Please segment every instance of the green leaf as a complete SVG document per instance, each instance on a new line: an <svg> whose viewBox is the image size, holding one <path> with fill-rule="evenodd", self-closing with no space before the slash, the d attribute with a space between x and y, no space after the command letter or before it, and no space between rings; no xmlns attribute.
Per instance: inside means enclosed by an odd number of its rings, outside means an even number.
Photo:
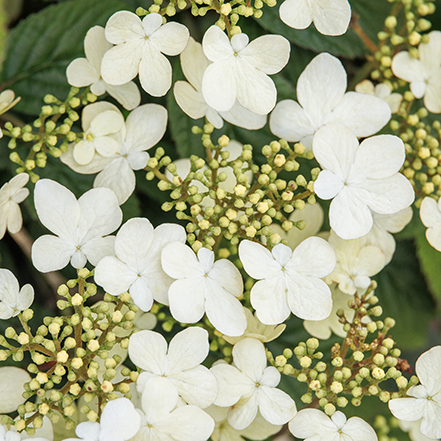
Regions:
<svg viewBox="0 0 441 441"><path fill-rule="evenodd" d="M39 115L44 96L49 93L63 100L67 95L70 88L67 82L65 72L68 65L73 59L84 56L83 49L83 40L88 30L95 25L100 25L104 26L108 18L115 12L122 9L127 9L127 4L120 0L75 0L49 6L38 13L31 15L21 22L11 32L8 38L6 53L1 80L4 86L12 89L17 95L23 97L15 109L20 112L33 115Z"/></svg>

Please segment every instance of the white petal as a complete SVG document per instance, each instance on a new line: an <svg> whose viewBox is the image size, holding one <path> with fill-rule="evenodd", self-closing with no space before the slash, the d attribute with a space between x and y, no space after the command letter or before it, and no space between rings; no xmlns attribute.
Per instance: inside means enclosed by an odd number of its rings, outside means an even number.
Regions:
<svg viewBox="0 0 441 441"><path fill-rule="evenodd" d="M69 84L75 87L86 87L92 84L100 78L100 74L96 71L88 60L84 58L77 58L71 62L67 68L66 72L67 80Z"/></svg>
<svg viewBox="0 0 441 441"><path fill-rule="evenodd" d="M295 437L303 439L313 437L319 441L325 440L321 436L330 436L332 433L337 431L336 427L329 417L319 410L315 409L303 409L297 413L297 415L289 422L289 430ZM318 435L320 437L314 437Z"/></svg>
<svg viewBox="0 0 441 441"><path fill-rule="evenodd" d="M210 63L210 62L206 57L203 51L201 43L196 42L191 36L184 51L181 53L180 58L182 70L186 78L196 91L201 92L203 74Z"/></svg>
<svg viewBox="0 0 441 441"><path fill-rule="evenodd" d="M108 41L113 44L118 44L133 39L137 39L144 38L145 34L140 18L134 13L127 11L118 11L110 17L106 25L105 32L105 36Z"/></svg>
<svg viewBox="0 0 441 441"><path fill-rule="evenodd" d="M172 76L172 71L170 63L166 57L157 49L153 45L146 42L143 49L143 55L139 65L139 77L141 85L145 91L151 95L156 97L165 95L171 86Z"/></svg>
<svg viewBox="0 0 441 441"><path fill-rule="evenodd" d="M263 245L253 242L244 239L239 246L239 256L245 270L251 277L258 280L270 277L277 273L281 267L279 263L275 261L270 251L266 249Z"/></svg>
<svg viewBox="0 0 441 441"><path fill-rule="evenodd" d="M137 85L133 81L129 81L128 83L115 86L110 84L105 84L106 91L114 98L127 110L132 110L139 106L141 100L141 96Z"/></svg>
<svg viewBox="0 0 441 441"><path fill-rule="evenodd" d="M221 112L221 115L224 120L236 126L244 128L248 130L257 130L264 127L267 119L265 115L259 115L250 111L244 107L236 101L233 106L229 111L225 112Z"/></svg>
<svg viewBox="0 0 441 441"><path fill-rule="evenodd" d="M31 253L33 265L41 272L47 272L59 270L67 266L76 250L72 244L67 244L64 240L52 235L45 235L40 237L33 243Z"/></svg>
<svg viewBox="0 0 441 441"><path fill-rule="evenodd" d="M347 0L322 0L318 5L318 10L313 17L313 21L318 31L325 35L335 36L344 34L347 30L351 19L351 8Z"/></svg>
<svg viewBox="0 0 441 441"><path fill-rule="evenodd" d="M189 30L183 25L176 22L168 22L160 27L160 28L149 37L150 41L163 53L167 55L174 56L180 54L186 47L189 37Z"/></svg>
<svg viewBox="0 0 441 441"><path fill-rule="evenodd" d="M133 301L142 311L146 312L150 311L153 304L153 295L149 285L149 280L144 277L138 277L135 281L131 286L129 290L130 296L132 297Z"/></svg>
<svg viewBox="0 0 441 441"><path fill-rule="evenodd" d="M423 223L426 227L437 227L441 225L441 212L439 209L438 203L433 199L429 197L425 197L421 203L420 212L420 216Z"/></svg>
<svg viewBox="0 0 441 441"><path fill-rule="evenodd" d="M395 417L401 420L408 421L416 421L422 418L424 410L427 405L427 399L403 398L399 398L397 399L393 399L388 402L388 405L391 412Z"/></svg>
<svg viewBox="0 0 441 441"><path fill-rule="evenodd" d="M83 439L85 439L93 441L99 441L100 425L100 423L87 421L87 422L80 423L77 427L75 431L76 435Z"/></svg>
<svg viewBox="0 0 441 441"><path fill-rule="evenodd" d="M265 386L260 386L257 391L258 397L259 410L264 419L272 424L281 425L286 423L292 419L296 413L296 407L295 403L289 395L282 391L276 388Z"/></svg>
<svg viewBox="0 0 441 441"><path fill-rule="evenodd" d="M205 276L201 265L192 249L180 242L173 242L165 246L162 252L161 260L164 271L171 277L177 279L191 277L200 277Z"/></svg>
<svg viewBox="0 0 441 441"><path fill-rule="evenodd" d="M103 411L100 421L100 441L124 441L133 437L139 430L141 423L141 418L131 401L126 398L119 398L115 400L108 402Z"/></svg>
<svg viewBox="0 0 441 441"><path fill-rule="evenodd" d="M237 93L235 65L234 60L227 59L209 65L205 71L202 83L202 93L207 105L218 111L226 111L230 110L236 101Z"/></svg>
<svg viewBox="0 0 441 441"><path fill-rule="evenodd" d="M122 262L114 256L107 256L100 260L95 269L94 278L96 283L104 288L107 293L117 296L127 291L136 278L136 273L130 269Z"/></svg>
<svg viewBox="0 0 441 441"><path fill-rule="evenodd" d="M180 108L189 116L194 119L198 119L203 117L207 113L208 107L202 95L193 88L189 83L182 81L176 81L173 90L176 101Z"/></svg>
<svg viewBox="0 0 441 441"><path fill-rule="evenodd" d="M129 342L129 354L130 358L135 365L144 370L161 376L165 370L167 343L161 334L148 330L144 330L136 333L131 336Z"/></svg>
<svg viewBox="0 0 441 441"><path fill-rule="evenodd" d="M280 17L283 22L289 26L296 29L305 29L311 24L313 16L311 8L308 0L286 0L281 4L279 11Z"/></svg>
<svg viewBox="0 0 441 441"><path fill-rule="evenodd" d="M205 313L205 305L206 287L204 282L201 277L200 279L181 279L174 282L170 287L168 292L169 298L170 310L173 317L177 320L183 323L194 323L199 321Z"/></svg>
<svg viewBox="0 0 441 441"><path fill-rule="evenodd" d="M239 341L233 348L233 358L235 366L252 380L255 382L259 382L262 376L263 372L267 365L267 362L264 345L259 340L251 338L246 338Z"/></svg>
<svg viewBox="0 0 441 441"><path fill-rule="evenodd" d="M93 141L84 141L82 140L76 144L73 149L73 155L74 159L78 164L82 165L86 165L90 163L93 159L95 154L95 147Z"/></svg>
<svg viewBox="0 0 441 441"><path fill-rule="evenodd" d="M33 302L34 298L34 291L33 287L29 284L26 284L21 288L17 298L17 308L21 311L23 311L31 306Z"/></svg>
<svg viewBox="0 0 441 441"><path fill-rule="evenodd" d="M343 434L347 435L353 439L357 437L367 441L377 441L377 436L375 432L371 426L359 417L351 417L346 423L342 431Z"/></svg>
<svg viewBox="0 0 441 441"><path fill-rule="evenodd" d="M178 395L176 390L172 383L166 377L153 377L146 384L142 396L142 408L145 414L148 423L153 424L163 421L167 418L169 414L176 406L178 399Z"/></svg>
<svg viewBox="0 0 441 441"><path fill-rule="evenodd" d="M208 59L212 61L221 60L234 55L234 52L227 35L217 26L214 25L209 28L204 35L202 43L203 49L205 54Z"/></svg>
<svg viewBox="0 0 441 441"><path fill-rule="evenodd" d="M242 430L249 426L255 418L258 411L257 396L256 389L254 391L243 397L229 410L228 415L228 421L233 428L237 430Z"/></svg>
<svg viewBox="0 0 441 441"><path fill-rule="evenodd" d="M421 355L416 362L416 373L421 382L426 388L429 396L433 396L441 391L441 373L438 368L441 361L441 346L435 346Z"/></svg>
<svg viewBox="0 0 441 441"><path fill-rule="evenodd" d="M86 57L93 67L96 73L100 73L101 62L104 55L112 46L105 38L105 31L103 27L99 26L94 26L88 31L84 40L84 48Z"/></svg>
<svg viewBox="0 0 441 441"><path fill-rule="evenodd" d="M31 379L30 375L25 370L15 367L5 366L0 368L0 394L2 398L0 402L0 412L3 414L16 411L17 407L25 402L25 399L21 396L24 392L24 384L30 381Z"/></svg>
<svg viewBox="0 0 441 441"><path fill-rule="evenodd" d="M161 15L157 13L152 13L147 15L146 15L142 21L142 26L146 36L151 37L156 31L160 29L163 23Z"/></svg>
<svg viewBox="0 0 441 441"><path fill-rule="evenodd" d="M328 200L333 198L345 187L345 182L336 174L330 171L326 170L322 170L319 174L318 178L314 183L314 190L318 197L324 200Z"/></svg>
<svg viewBox="0 0 441 441"><path fill-rule="evenodd" d="M404 80L408 82L421 81L425 81L425 69L423 65L420 60L411 57L409 53L405 51L402 51L393 57L391 68L395 76Z"/></svg>
<svg viewBox="0 0 441 441"><path fill-rule="evenodd" d="M107 236L105 237L98 237L91 239L86 243L81 246L81 250L84 254L88 261L95 267L101 259L106 256L112 256L114 253L114 236ZM81 266L77 266L76 268L81 268ZM83 266L86 264L84 262Z"/></svg>

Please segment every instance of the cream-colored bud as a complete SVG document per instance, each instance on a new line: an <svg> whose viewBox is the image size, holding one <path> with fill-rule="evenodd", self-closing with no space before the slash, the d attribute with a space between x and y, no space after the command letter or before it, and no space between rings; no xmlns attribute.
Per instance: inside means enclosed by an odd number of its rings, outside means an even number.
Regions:
<svg viewBox="0 0 441 441"><path fill-rule="evenodd" d="M65 351L63 350L57 353L57 362L60 363L66 363L69 357L68 353Z"/></svg>
<svg viewBox="0 0 441 441"><path fill-rule="evenodd" d="M36 377L36 379L40 384L44 384L48 382L48 378L47 374L43 372L39 372Z"/></svg>
<svg viewBox="0 0 441 441"><path fill-rule="evenodd" d="M60 331L60 325L58 323L52 322L48 327L49 332L53 335L58 335L58 334Z"/></svg>
<svg viewBox="0 0 441 441"><path fill-rule="evenodd" d="M309 368L312 362L311 358L307 356L304 356L299 359L299 362L302 368L306 369Z"/></svg>
<svg viewBox="0 0 441 441"><path fill-rule="evenodd" d="M376 367L372 370L372 377L378 380L380 380L384 378L385 377L385 373L383 369Z"/></svg>
<svg viewBox="0 0 441 441"><path fill-rule="evenodd" d="M83 366L83 362L81 358L73 358L71 362L71 364L72 368L77 369L81 368Z"/></svg>
<svg viewBox="0 0 441 441"><path fill-rule="evenodd" d="M284 155L282 154L277 154L274 159L274 163L277 167L281 167L286 163L286 159Z"/></svg>
<svg viewBox="0 0 441 441"><path fill-rule="evenodd" d="M119 311L114 311L112 314L112 322L116 323L120 323L123 318L123 314L118 310Z"/></svg>
<svg viewBox="0 0 441 441"><path fill-rule="evenodd" d="M402 389L406 388L408 384L408 380L405 377L401 376L395 380L398 387L398 388Z"/></svg>
<svg viewBox="0 0 441 441"><path fill-rule="evenodd" d="M77 293L71 298L71 302L73 306L78 306L82 305L83 301L83 297L79 294Z"/></svg>
<svg viewBox="0 0 441 441"><path fill-rule="evenodd" d="M30 340L28 334L22 332L18 335L17 340L21 345L26 345L28 344Z"/></svg>
<svg viewBox="0 0 441 441"><path fill-rule="evenodd" d="M330 403L327 403L324 407L324 411L328 416L332 416L335 413L336 409L334 405Z"/></svg>
<svg viewBox="0 0 441 441"><path fill-rule="evenodd" d="M81 386L77 383L70 385L69 391L71 394L77 396L81 391Z"/></svg>
<svg viewBox="0 0 441 441"><path fill-rule="evenodd" d="M106 380L102 383L101 388L105 393L109 393L113 391L113 384L109 381Z"/></svg>

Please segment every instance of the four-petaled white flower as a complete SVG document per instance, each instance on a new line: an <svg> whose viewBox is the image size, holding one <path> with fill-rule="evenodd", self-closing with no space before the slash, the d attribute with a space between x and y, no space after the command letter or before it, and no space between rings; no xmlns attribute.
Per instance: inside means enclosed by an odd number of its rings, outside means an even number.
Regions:
<svg viewBox="0 0 441 441"><path fill-rule="evenodd" d="M24 285L20 290L18 281L11 271L4 269L0 269L0 319L6 320L17 315L21 312L30 307L34 299L34 288L29 284Z"/></svg>
<svg viewBox="0 0 441 441"><path fill-rule="evenodd" d="M368 234L373 225L373 218L370 210L380 214L390 214L395 213L411 205L414 199L414 191L412 185L399 171L405 160L405 152L404 145L400 138L390 135L381 135L372 137L365 140L359 145L357 138L347 127L339 124L327 124L319 129L314 137L313 150L315 157L323 169L314 184L314 189L318 197L325 200L332 199L329 214L331 228L343 239L355 239Z"/></svg>
<svg viewBox="0 0 441 441"><path fill-rule="evenodd" d="M335 36L344 34L347 30L351 19L351 8L348 0L286 0L280 7L279 14L282 21L289 26L296 29L305 29L313 22L317 30L321 33L325 35Z"/></svg>
<svg viewBox="0 0 441 441"><path fill-rule="evenodd" d="M276 74L288 63L290 51L290 44L284 37L277 35L267 35L259 37L250 43L247 35L243 33L234 35L230 41L227 36L218 26L214 25L209 28L204 35L202 44L205 55L212 63L206 68L202 82L202 92L207 105L218 111L228 111L232 108L236 101L248 110L259 115L266 115L272 110L276 103L277 92L274 84L268 75Z"/></svg>
<svg viewBox="0 0 441 441"><path fill-rule="evenodd" d="M70 262L74 268L82 268L88 260L92 265L96 265L105 255L113 255L115 236L107 236L118 228L122 220L122 212L118 205L118 201L114 192L106 188L100 188L92 189L85 193L77 200L72 192L57 182L47 179L40 179L35 186L34 200L37 213L42 224L57 236L45 235L38 238L32 246L32 260L35 267L41 272L47 272L62 269Z"/></svg>
<svg viewBox="0 0 441 441"><path fill-rule="evenodd" d="M0 394L1 398L0 403L0 413L5 414L16 411L19 405L23 404L27 400L22 396L25 391L24 384L31 381L31 377L27 371L17 367L5 366L0 368ZM2 439L0 431L0 441ZM8 271L6 270L0 270L1 271ZM0 424L0 430L2 426Z"/></svg>
<svg viewBox="0 0 441 441"><path fill-rule="evenodd" d="M93 26L87 33L84 42L84 49L86 58L79 58L72 61L67 68L66 75L69 84L76 87L85 87L90 86L91 92L98 96L102 95L106 92L113 97L119 102L128 110L132 110L140 104L141 96L137 86L133 81L117 86L110 85L103 80L101 76L101 62L105 52L113 47L105 38L105 32L103 27L99 26Z"/></svg>
<svg viewBox="0 0 441 441"><path fill-rule="evenodd" d="M183 111L193 119L198 119L205 116L210 123L218 129L223 127L223 119L232 124L250 130L257 130L263 127L266 123L266 115L258 115L250 111L242 106L236 101L230 110L222 112L218 112L209 106L206 102L202 94L202 79L206 69L211 63L204 54L201 44L190 37L187 46L180 56L181 64L183 72L188 82L182 81L177 81L174 86L173 90L176 101Z"/></svg>
<svg viewBox="0 0 441 441"><path fill-rule="evenodd" d="M160 441L164 440L189 441L206 441L212 433L215 425L214 421L208 414L198 407L191 405L184 405L178 406L179 400L178 394L175 388L166 378L156 377L147 382L145 389L142 395L142 411L139 411L141 415L141 427L138 433L132 439L132 441Z"/></svg>
<svg viewBox="0 0 441 441"><path fill-rule="evenodd" d="M291 142L300 141L309 150L311 149L313 136L320 127L327 123L338 123L343 124L350 129L356 137L367 137L376 133L386 125L392 115L389 106L384 100L370 95L353 92L345 93L347 85L347 78L345 70L341 62L336 58L327 53L321 53L312 60L299 77L296 87L298 103L292 100L284 100L278 103L270 117L270 128L272 133Z"/></svg>
<svg viewBox="0 0 441 441"><path fill-rule="evenodd" d="M119 398L107 403L102 412L99 423L89 421L81 423L77 426L75 432L79 439L86 441L127 441L137 434L141 425L141 416L135 408L131 401L126 398ZM77 438L70 438L63 441L77 441Z"/></svg>
<svg viewBox="0 0 441 441"><path fill-rule="evenodd" d="M174 56L180 54L186 47L189 36L188 30L184 25L174 22L163 24L163 19L161 15L156 13L149 14L142 20L134 13L127 11L119 11L110 17L105 28L105 37L111 43L116 45L105 53L101 65L101 75L106 82L112 85L120 85L129 82L139 73L139 78L141 85L145 91L154 96L164 96L171 87L172 75L171 64L163 54Z"/></svg>
<svg viewBox="0 0 441 441"><path fill-rule="evenodd" d="M205 313L212 324L218 331L229 336L241 336L247 327L245 312L238 298L243 294L243 281L239 271L233 263L225 258L214 262L214 252L205 248L201 248L196 255L189 246L175 242L165 246L162 253L162 265L165 272L171 277L178 280L173 282L168 291L171 315L177 320L184 323L194 323L199 321Z"/></svg>
<svg viewBox="0 0 441 441"><path fill-rule="evenodd" d="M147 384L152 378L159 377L165 378L173 385L180 397L179 402L194 405L203 408L210 406L215 400L218 388L216 380L212 373L205 367L201 365L209 353L209 343L207 331L199 327L190 327L176 334L170 342L167 349L167 343L163 336L156 332L146 330L135 333L130 337L129 346L129 355L133 363L143 370L137 381L137 388L139 392L143 393Z"/></svg>
<svg viewBox="0 0 441 441"><path fill-rule="evenodd" d="M422 202L420 208L420 217L423 223L427 228L425 235L429 244L437 250L441 252L441 199L438 200L438 202L433 199L429 197L425 197Z"/></svg>
<svg viewBox="0 0 441 441"><path fill-rule="evenodd" d="M21 211L18 204L24 201L29 194L29 190L27 188L23 188L27 183L29 179L29 175L25 173L20 173L12 178L9 182L5 183L0 189L0 239L2 239L7 229L12 234L19 232L22 227L23 221Z"/></svg>
<svg viewBox="0 0 441 441"><path fill-rule="evenodd" d="M416 421L421 419L420 432L424 435L430 438L441 438L441 371L439 367L441 364L441 346L435 346L421 355L418 359L415 366L415 370L421 384L412 387L407 391L407 395L412 398L400 398L389 400L389 408L394 416L400 420L407 421Z"/></svg>
<svg viewBox="0 0 441 441"><path fill-rule="evenodd" d="M408 51L399 51L393 58L391 68L395 76L410 83L410 89L416 98L420 98L424 97L424 105L430 112L437 113L441 113L441 31L433 31L428 34L429 40L427 43L420 43L418 49L419 59L412 57Z"/></svg>
<svg viewBox="0 0 441 441"><path fill-rule="evenodd" d="M158 301L164 304L168 304L167 290L173 281L161 268L161 252L165 245L171 242L177 241L184 243L186 239L186 234L183 226L172 224L163 224L154 229L150 222L144 218L132 218L123 225L117 234L115 241L115 256L107 256L100 260L95 270L95 282L101 286L111 295L117 296L128 290L134 302L141 310L148 312L151 308L154 300Z"/></svg>
<svg viewBox="0 0 441 441"><path fill-rule="evenodd" d="M277 388L281 378L279 371L273 366L267 367L267 359L264 345L258 339L246 338L239 341L233 348L233 356L234 366L224 363L215 364L211 369L219 383L219 392L214 404L223 407L232 406L229 410L227 415L228 421L233 428L240 430L247 428L253 421L259 411L263 418L270 423L276 425L282 425L289 421L297 412L295 403L289 395Z"/></svg>
<svg viewBox="0 0 441 441"><path fill-rule="evenodd" d="M281 244L276 245L271 252L262 245L246 240L242 241L239 246L239 256L246 272L253 278L258 280L251 290L251 304L256 310L256 315L263 324L278 324L287 319L291 312L302 319L313 320L321 320L329 316L332 308L332 302L330 288L320 279L329 275L333 270L336 264L335 250L325 240L315 237L311 237L303 241L293 252L288 246Z"/></svg>
<svg viewBox="0 0 441 441"><path fill-rule="evenodd" d="M402 95L398 93L392 93L391 89L389 85L385 83L380 83L374 86L374 84L369 80L365 79L359 83L355 87L355 91L361 93L372 95L382 99L387 102L393 114L398 112L401 103L403 99Z"/></svg>
<svg viewBox="0 0 441 441"><path fill-rule="evenodd" d="M340 411L335 412L331 418L321 411L316 409L303 409L289 422L289 431L297 438L303 439L306 441L378 441L377 435L370 425L358 417L352 417L347 420L345 415Z"/></svg>

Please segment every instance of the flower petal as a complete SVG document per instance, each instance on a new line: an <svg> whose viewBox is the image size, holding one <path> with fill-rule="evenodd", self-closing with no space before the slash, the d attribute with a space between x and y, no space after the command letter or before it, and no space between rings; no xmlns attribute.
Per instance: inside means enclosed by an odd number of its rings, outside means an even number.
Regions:
<svg viewBox="0 0 441 441"><path fill-rule="evenodd" d="M136 333L131 336L129 342L129 354L130 358L134 364L143 370L162 376L165 371L167 343L162 335L156 332L147 330L143 330Z"/></svg>

